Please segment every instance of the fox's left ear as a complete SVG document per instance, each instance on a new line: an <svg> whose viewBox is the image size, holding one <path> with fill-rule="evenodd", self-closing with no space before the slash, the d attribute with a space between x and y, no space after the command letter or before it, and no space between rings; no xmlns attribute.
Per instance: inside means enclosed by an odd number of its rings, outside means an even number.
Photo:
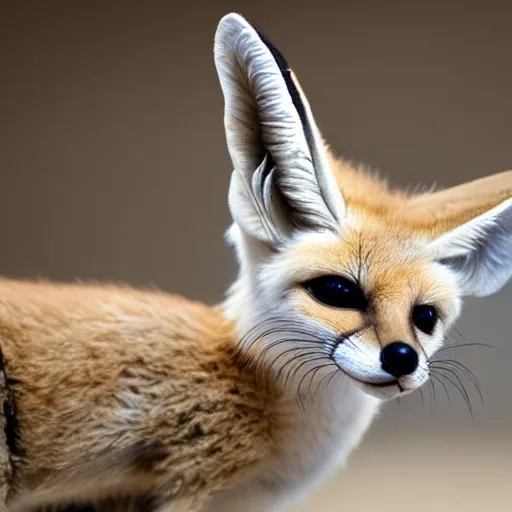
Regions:
<svg viewBox="0 0 512 512"><path fill-rule="evenodd" d="M329 156L314 120L308 102L284 57L262 33L241 16L230 13L220 20L215 37L215 63L225 101L224 120L227 144L234 170L231 180L229 195L229 205L234 221L245 234L277 249L297 230L330 231L337 233L344 213L344 203L330 166Z"/></svg>
<svg viewBox="0 0 512 512"><path fill-rule="evenodd" d="M512 171L506 171L434 194L423 200L424 206L437 209L437 229L443 231L430 243L435 259L448 266L454 273L464 295L488 296L500 290L512 278Z"/></svg>

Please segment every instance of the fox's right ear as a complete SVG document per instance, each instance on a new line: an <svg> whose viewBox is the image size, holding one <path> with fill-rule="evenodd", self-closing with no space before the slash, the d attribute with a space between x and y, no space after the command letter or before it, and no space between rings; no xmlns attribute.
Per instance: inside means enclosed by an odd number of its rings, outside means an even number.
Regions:
<svg viewBox="0 0 512 512"><path fill-rule="evenodd" d="M235 222L244 233L267 244L273 248L280 248L296 230L339 232L345 209L342 197L331 170L327 151L314 120L309 106L296 78L289 68L284 58L262 33L237 14L229 14L220 21L215 38L215 62L225 102L224 120L227 144L234 169L231 180L229 195L229 206Z"/></svg>

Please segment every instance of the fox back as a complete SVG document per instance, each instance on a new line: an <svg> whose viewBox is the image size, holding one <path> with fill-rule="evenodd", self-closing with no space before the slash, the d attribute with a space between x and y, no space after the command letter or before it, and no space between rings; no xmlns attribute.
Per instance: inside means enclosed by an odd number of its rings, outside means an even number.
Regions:
<svg viewBox="0 0 512 512"><path fill-rule="evenodd" d="M229 14L220 21L215 37L214 56L225 105L224 122L228 149L233 166L228 198L233 223L226 235L238 258L239 274L222 303L213 308L160 292L121 287L3 281L0 285L0 338L5 374L5 454L3 496L8 501L22 499L19 510L51 510L53 494L55 510L66 510L66 503L108 500L125 489L133 475L125 473L131 463L122 454L141 443L158 442L163 452L140 478L142 492L128 496L128 508L171 510L268 512L280 510L300 499L344 462L360 441L382 403L423 387L435 370L435 356L458 315L465 295L488 296L500 290L512 276L512 171L507 171L444 190L412 194L392 188L385 181L336 157L322 138L303 90L282 54L260 31L239 15ZM102 463L105 452L112 455L109 464Z"/></svg>

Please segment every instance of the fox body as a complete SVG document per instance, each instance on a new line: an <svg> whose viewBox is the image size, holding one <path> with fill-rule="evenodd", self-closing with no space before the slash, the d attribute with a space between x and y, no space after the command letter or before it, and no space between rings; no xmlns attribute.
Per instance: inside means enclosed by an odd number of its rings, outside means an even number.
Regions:
<svg viewBox="0 0 512 512"><path fill-rule="evenodd" d="M278 511L301 498L345 460L367 430L382 401L416 390L428 380L432 358L443 343L445 333L458 317L464 295L490 295L506 284L512 273L512 172L504 172L446 190L415 194L394 190L381 180L334 157L321 138L304 93L283 57L263 35L239 15L229 14L220 21L215 40L215 60L225 101L226 140L234 168L228 197L233 223L227 235L239 258L239 275L221 305L211 307L157 291L106 285L37 283L5 280L0 283L0 340L4 369L6 407L2 496L17 510L71 510L69 503L96 503L98 510L114 510L111 500L122 493L126 510ZM135 446L149 455L155 442L159 453L140 469L137 458L129 455Z"/></svg>

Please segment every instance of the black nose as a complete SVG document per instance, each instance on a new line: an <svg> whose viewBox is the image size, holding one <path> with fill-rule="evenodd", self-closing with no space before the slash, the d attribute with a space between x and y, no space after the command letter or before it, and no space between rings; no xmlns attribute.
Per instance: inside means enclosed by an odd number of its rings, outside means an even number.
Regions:
<svg viewBox="0 0 512 512"><path fill-rule="evenodd" d="M401 341L397 341L389 344L381 350L381 366L383 370L397 378L413 373L416 369L418 365L418 353L409 345Z"/></svg>

